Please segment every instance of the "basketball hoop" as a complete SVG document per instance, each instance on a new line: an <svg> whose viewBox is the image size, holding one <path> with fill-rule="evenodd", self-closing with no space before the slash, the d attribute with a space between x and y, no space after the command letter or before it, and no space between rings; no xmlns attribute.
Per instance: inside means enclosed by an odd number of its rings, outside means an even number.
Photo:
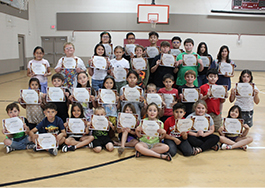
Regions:
<svg viewBox="0 0 265 188"><path fill-rule="evenodd" d="M156 25L158 20L154 18L153 18L149 20L151 24L151 28L156 28Z"/></svg>

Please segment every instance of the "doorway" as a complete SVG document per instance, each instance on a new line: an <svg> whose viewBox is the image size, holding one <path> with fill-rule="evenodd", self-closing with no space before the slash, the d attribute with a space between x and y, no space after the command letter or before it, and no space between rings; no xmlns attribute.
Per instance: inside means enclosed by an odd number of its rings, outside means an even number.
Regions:
<svg viewBox="0 0 265 188"><path fill-rule="evenodd" d="M18 41L19 57L19 70L26 70L27 67L27 63L25 57L25 48L24 39L24 35L18 35Z"/></svg>

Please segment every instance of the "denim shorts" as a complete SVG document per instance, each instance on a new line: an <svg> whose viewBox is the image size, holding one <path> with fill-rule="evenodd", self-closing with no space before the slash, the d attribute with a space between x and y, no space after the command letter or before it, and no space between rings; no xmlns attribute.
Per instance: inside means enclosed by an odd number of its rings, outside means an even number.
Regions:
<svg viewBox="0 0 265 188"><path fill-rule="evenodd" d="M22 150L26 149L28 143L30 143L29 139L27 138L30 138L26 135L23 139L20 140L16 139L12 139L12 142L11 147L16 150Z"/></svg>
<svg viewBox="0 0 265 188"><path fill-rule="evenodd" d="M244 119L244 124L246 124L250 127L254 126L253 125L253 110L251 111L242 111L242 119Z"/></svg>
<svg viewBox="0 0 265 188"><path fill-rule="evenodd" d="M101 89L103 85L103 81L105 80L96 80L92 79L92 87L97 91L98 91L100 87Z"/></svg>

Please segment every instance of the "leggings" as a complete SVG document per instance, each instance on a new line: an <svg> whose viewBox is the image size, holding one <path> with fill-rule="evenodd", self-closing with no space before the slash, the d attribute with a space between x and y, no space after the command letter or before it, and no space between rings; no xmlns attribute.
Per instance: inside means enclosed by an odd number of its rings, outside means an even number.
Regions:
<svg viewBox="0 0 265 188"><path fill-rule="evenodd" d="M164 139L164 143L168 145L170 149L169 148L169 152L172 157L176 155L177 151L178 148L181 152L182 152L184 156L191 156L193 153L193 149L188 141L189 140L184 140L181 138L177 138L181 140L181 144L180 145L176 145L176 143L172 140L168 139Z"/></svg>
<svg viewBox="0 0 265 188"><path fill-rule="evenodd" d="M199 147L204 151L209 149L218 143L219 139L220 139L219 136L212 134L210 135L209 135L205 137L200 137L190 136L189 134L188 139L189 143L194 147Z"/></svg>

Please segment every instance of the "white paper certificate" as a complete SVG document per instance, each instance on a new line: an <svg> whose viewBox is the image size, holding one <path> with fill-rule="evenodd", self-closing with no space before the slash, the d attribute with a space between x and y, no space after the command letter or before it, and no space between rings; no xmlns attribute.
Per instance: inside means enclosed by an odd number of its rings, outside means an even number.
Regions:
<svg viewBox="0 0 265 188"><path fill-rule="evenodd" d="M75 102L89 102L90 100L90 98L91 88L72 88L73 100Z"/></svg>
<svg viewBox="0 0 265 188"><path fill-rule="evenodd" d="M113 53L113 44L103 44L103 45L105 48L105 54L109 57L111 57Z"/></svg>
<svg viewBox="0 0 265 188"><path fill-rule="evenodd" d="M54 135L50 133L41 133L43 134L38 134L38 138L36 143L36 150L44 150L54 148L58 147L57 146L57 144L55 135Z"/></svg>
<svg viewBox="0 0 265 188"><path fill-rule="evenodd" d="M62 68L65 69L76 69L77 68L77 64L78 60L77 58L71 58L68 57L64 58L64 59L62 63Z"/></svg>
<svg viewBox="0 0 265 188"><path fill-rule="evenodd" d="M119 67L115 67L112 69L115 81L118 82L126 81L127 72L125 68Z"/></svg>
<svg viewBox="0 0 265 188"><path fill-rule="evenodd" d="M179 54L183 52L182 50L178 49L171 49L170 52L171 54L177 57Z"/></svg>
<svg viewBox="0 0 265 188"><path fill-rule="evenodd" d="M190 131L192 127L194 122L193 123L193 119L177 119L175 125L174 133L176 134L180 134L182 132L186 132Z"/></svg>
<svg viewBox="0 0 265 188"><path fill-rule="evenodd" d="M123 113L119 113L118 116L117 127L122 128L126 128L135 129L136 125L137 127L138 116L137 114Z"/></svg>
<svg viewBox="0 0 265 188"><path fill-rule="evenodd" d="M197 54L183 54L183 66L196 66L198 65L197 60Z"/></svg>
<svg viewBox="0 0 265 188"><path fill-rule="evenodd" d="M156 105L157 103L158 108L162 108L162 100L163 102L162 97L162 95L157 93L147 93L146 96L146 100L147 104L151 104L153 101Z"/></svg>
<svg viewBox="0 0 265 188"><path fill-rule="evenodd" d="M85 126L86 120L85 118L67 118L68 126L66 129L67 134L84 134L85 130Z"/></svg>
<svg viewBox="0 0 265 188"><path fill-rule="evenodd" d="M117 90L105 89L99 89L98 95L99 97L98 102L101 104L116 104Z"/></svg>
<svg viewBox="0 0 265 188"><path fill-rule="evenodd" d="M125 51L126 55L131 55L131 53L135 55L135 49L136 45L134 44L126 44L125 47Z"/></svg>
<svg viewBox="0 0 265 188"><path fill-rule="evenodd" d="M176 57L174 55L170 54L162 54L161 57L161 64L160 64L161 66L174 67L175 61L176 61Z"/></svg>
<svg viewBox="0 0 265 188"><path fill-rule="evenodd" d="M161 122L160 122L153 120L145 120L145 119L141 121L141 125L143 130L143 134L147 136L154 137L159 137L159 133L156 131L161 128Z"/></svg>
<svg viewBox="0 0 265 188"><path fill-rule="evenodd" d="M224 99L225 97L225 95L227 91L227 86L225 85L211 85L210 90L211 88L211 97L216 98L220 98Z"/></svg>
<svg viewBox="0 0 265 188"><path fill-rule="evenodd" d="M132 63L131 61L132 69L137 70L146 70L147 68L147 63L148 63L146 58L132 58Z"/></svg>
<svg viewBox="0 0 265 188"><path fill-rule="evenodd" d="M225 117L223 122L224 130L223 132L225 133L238 134L242 134L243 128L243 124L244 120L242 119L226 118Z"/></svg>
<svg viewBox="0 0 265 188"><path fill-rule="evenodd" d="M6 135L11 134L13 134L21 132L25 132L24 127L23 129L24 117L12 117L14 118L3 119L2 122L3 128Z"/></svg>
<svg viewBox="0 0 265 188"><path fill-rule="evenodd" d="M200 56L204 67L209 67L211 59L209 56Z"/></svg>
<svg viewBox="0 0 265 188"><path fill-rule="evenodd" d="M197 101L199 98L200 93L200 89L198 88L182 88L183 99L182 100L183 103L188 103L193 102L193 103Z"/></svg>
<svg viewBox="0 0 265 188"><path fill-rule="evenodd" d="M158 55L159 55L159 49L156 47L147 47L146 51L147 53L147 57L152 58L153 58Z"/></svg>
<svg viewBox="0 0 265 188"><path fill-rule="evenodd" d="M247 97L254 96L254 83L236 83L236 96Z"/></svg>
<svg viewBox="0 0 265 188"><path fill-rule="evenodd" d="M105 70L107 66L107 59L106 57L98 56L93 56L92 59L92 63L91 67L94 68L102 69Z"/></svg>
<svg viewBox="0 0 265 188"><path fill-rule="evenodd" d="M131 88L127 87L129 88L123 88L124 101L135 102L140 102L140 97L142 93L142 89L138 88Z"/></svg>
<svg viewBox="0 0 265 188"><path fill-rule="evenodd" d="M194 122L194 123L192 127L193 132L194 131L198 131L200 130L204 131L208 131L210 127L210 117L202 116L192 116L191 120L192 118Z"/></svg>
<svg viewBox="0 0 265 188"><path fill-rule="evenodd" d="M91 118L91 125L90 130L97 130L108 131L108 124L109 126L108 118L106 116L102 116L92 115Z"/></svg>
<svg viewBox="0 0 265 188"><path fill-rule="evenodd" d="M28 89L22 89L24 90L20 90L21 104L40 104L39 92L41 92L37 89L38 90Z"/></svg>
<svg viewBox="0 0 265 188"><path fill-rule="evenodd" d="M233 65L229 63L221 62L219 66L219 74L221 75L225 75L227 73L228 76L233 75L234 69L234 65Z"/></svg>
<svg viewBox="0 0 265 188"><path fill-rule="evenodd" d="M47 102L64 102L65 100L64 89L59 87L47 87L47 97L46 95L47 99L46 97Z"/></svg>
<svg viewBox="0 0 265 188"><path fill-rule="evenodd" d="M38 63L34 63L33 61L30 65L31 72L35 75L43 75L45 74L47 69L46 64Z"/></svg>
<svg viewBox="0 0 265 188"><path fill-rule="evenodd" d="M164 102L166 103L166 108L168 109L172 109L172 104L175 102L176 98L176 94L169 94L163 93Z"/></svg>

